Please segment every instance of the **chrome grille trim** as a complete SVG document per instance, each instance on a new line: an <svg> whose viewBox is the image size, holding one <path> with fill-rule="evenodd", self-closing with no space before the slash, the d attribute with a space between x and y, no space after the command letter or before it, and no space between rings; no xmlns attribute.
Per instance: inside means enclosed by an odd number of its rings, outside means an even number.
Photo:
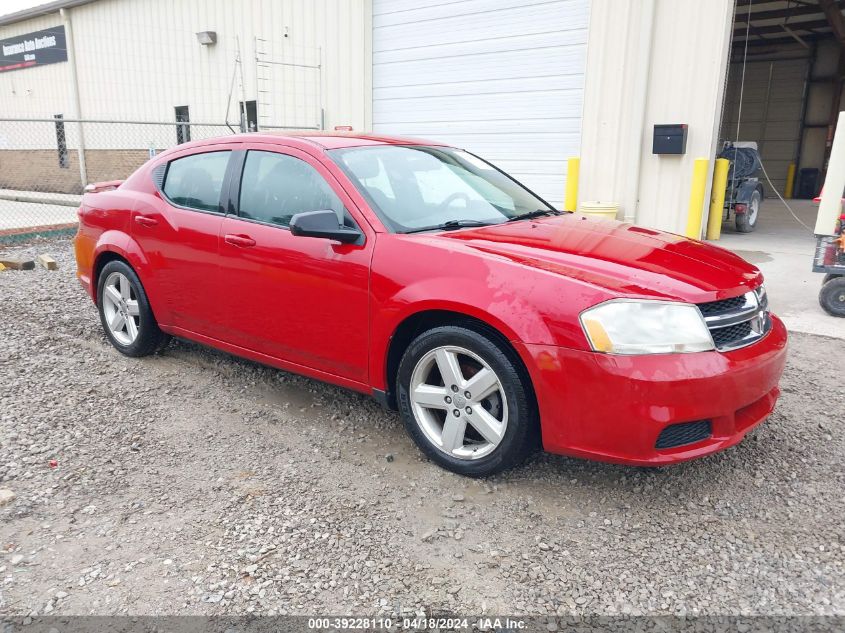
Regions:
<svg viewBox="0 0 845 633"><path fill-rule="evenodd" d="M750 345L761 339L770 331L772 323L768 308L768 301L764 288L760 287L739 297L697 305L713 339L715 348L720 351L730 351Z"/></svg>

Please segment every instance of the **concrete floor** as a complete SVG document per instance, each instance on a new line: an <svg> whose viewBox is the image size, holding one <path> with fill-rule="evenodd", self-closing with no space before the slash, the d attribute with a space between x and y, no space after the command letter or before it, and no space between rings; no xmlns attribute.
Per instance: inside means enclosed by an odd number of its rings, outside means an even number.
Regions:
<svg viewBox="0 0 845 633"><path fill-rule="evenodd" d="M772 310L783 319L789 330L845 339L845 319L832 317L822 310L818 302L818 297L823 275L811 272L815 240L812 230L815 224L817 205L811 201L801 200L787 200L790 206L796 214L810 229L801 226L790 214L778 198L764 200L756 231L748 234L737 233L732 221L723 225L721 239L713 243L733 251L756 266L763 272Z"/></svg>

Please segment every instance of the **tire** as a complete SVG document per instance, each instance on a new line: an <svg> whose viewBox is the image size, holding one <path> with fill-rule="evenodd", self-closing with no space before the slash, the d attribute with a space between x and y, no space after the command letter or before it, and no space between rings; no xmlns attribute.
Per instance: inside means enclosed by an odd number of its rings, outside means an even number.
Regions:
<svg viewBox="0 0 845 633"><path fill-rule="evenodd" d="M143 287L135 271L125 261L113 260L105 265L99 275L97 291L97 303L102 325L108 339L117 350L126 356L139 357L150 355L166 345L170 337L159 329Z"/></svg>
<svg viewBox="0 0 845 633"><path fill-rule="evenodd" d="M539 436L539 420L532 388L514 353L478 331L461 326L442 326L426 331L415 338L404 353L397 372L397 402L406 429L419 448L433 461L447 470L470 477L488 476L518 465L537 448ZM453 377L443 381L442 366ZM473 395L468 389L474 385L482 390Z"/></svg>
<svg viewBox="0 0 845 633"><path fill-rule="evenodd" d="M845 317L845 277L839 276L828 280L823 285L819 294L819 302L822 308L829 314L836 317Z"/></svg>
<svg viewBox="0 0 845 633"><path fill-rule="evenodd" d="M752 194L747 207L747 211L742 214L735 214L735 221L737 232L748 233L754 231L759 218L759 211L762 198L759 190L755 190Z"/></svg>
<svg viewBox="0 0 845 633"><path fill-rule="evenodd" d="M844 275L839 274L829 273L824 276L823 281L823 285L829 281L836 278L842 277Z"/></svg>

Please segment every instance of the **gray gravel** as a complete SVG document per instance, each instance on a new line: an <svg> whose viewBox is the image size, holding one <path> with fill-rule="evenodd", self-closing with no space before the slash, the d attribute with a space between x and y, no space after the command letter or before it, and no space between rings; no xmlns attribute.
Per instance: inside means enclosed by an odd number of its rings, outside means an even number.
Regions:
<svg viewBox="0 0 845 633"><path fill-rule="evenodd" d="M405 435L397 416L362 396L179 341L158 356L141 360L124 359L106 343L94 308L74 279L71 242L64 240L26 246L22 253L52 253L60 271L0 272L0 488L17 496L0 507L0 614L232 614L452 612L514 614L845 614L845 511L842 367L845 342L794 334L781 405L771 420L736 448L703 460L653 472L539 454L522 468L482 482L451 475L426 462Z"/></svg>

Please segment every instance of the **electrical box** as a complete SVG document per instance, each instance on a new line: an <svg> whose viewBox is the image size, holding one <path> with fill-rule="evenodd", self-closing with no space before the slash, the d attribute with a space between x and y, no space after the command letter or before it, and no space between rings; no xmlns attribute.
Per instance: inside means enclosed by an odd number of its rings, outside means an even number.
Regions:
<svg viewBox="0 0 845 633"><path fill-rule="evenodd" d="M664 154L681 155L686 153L687 133L688 128L687 124L654 124L653 149L653 154Z"/></svg>

